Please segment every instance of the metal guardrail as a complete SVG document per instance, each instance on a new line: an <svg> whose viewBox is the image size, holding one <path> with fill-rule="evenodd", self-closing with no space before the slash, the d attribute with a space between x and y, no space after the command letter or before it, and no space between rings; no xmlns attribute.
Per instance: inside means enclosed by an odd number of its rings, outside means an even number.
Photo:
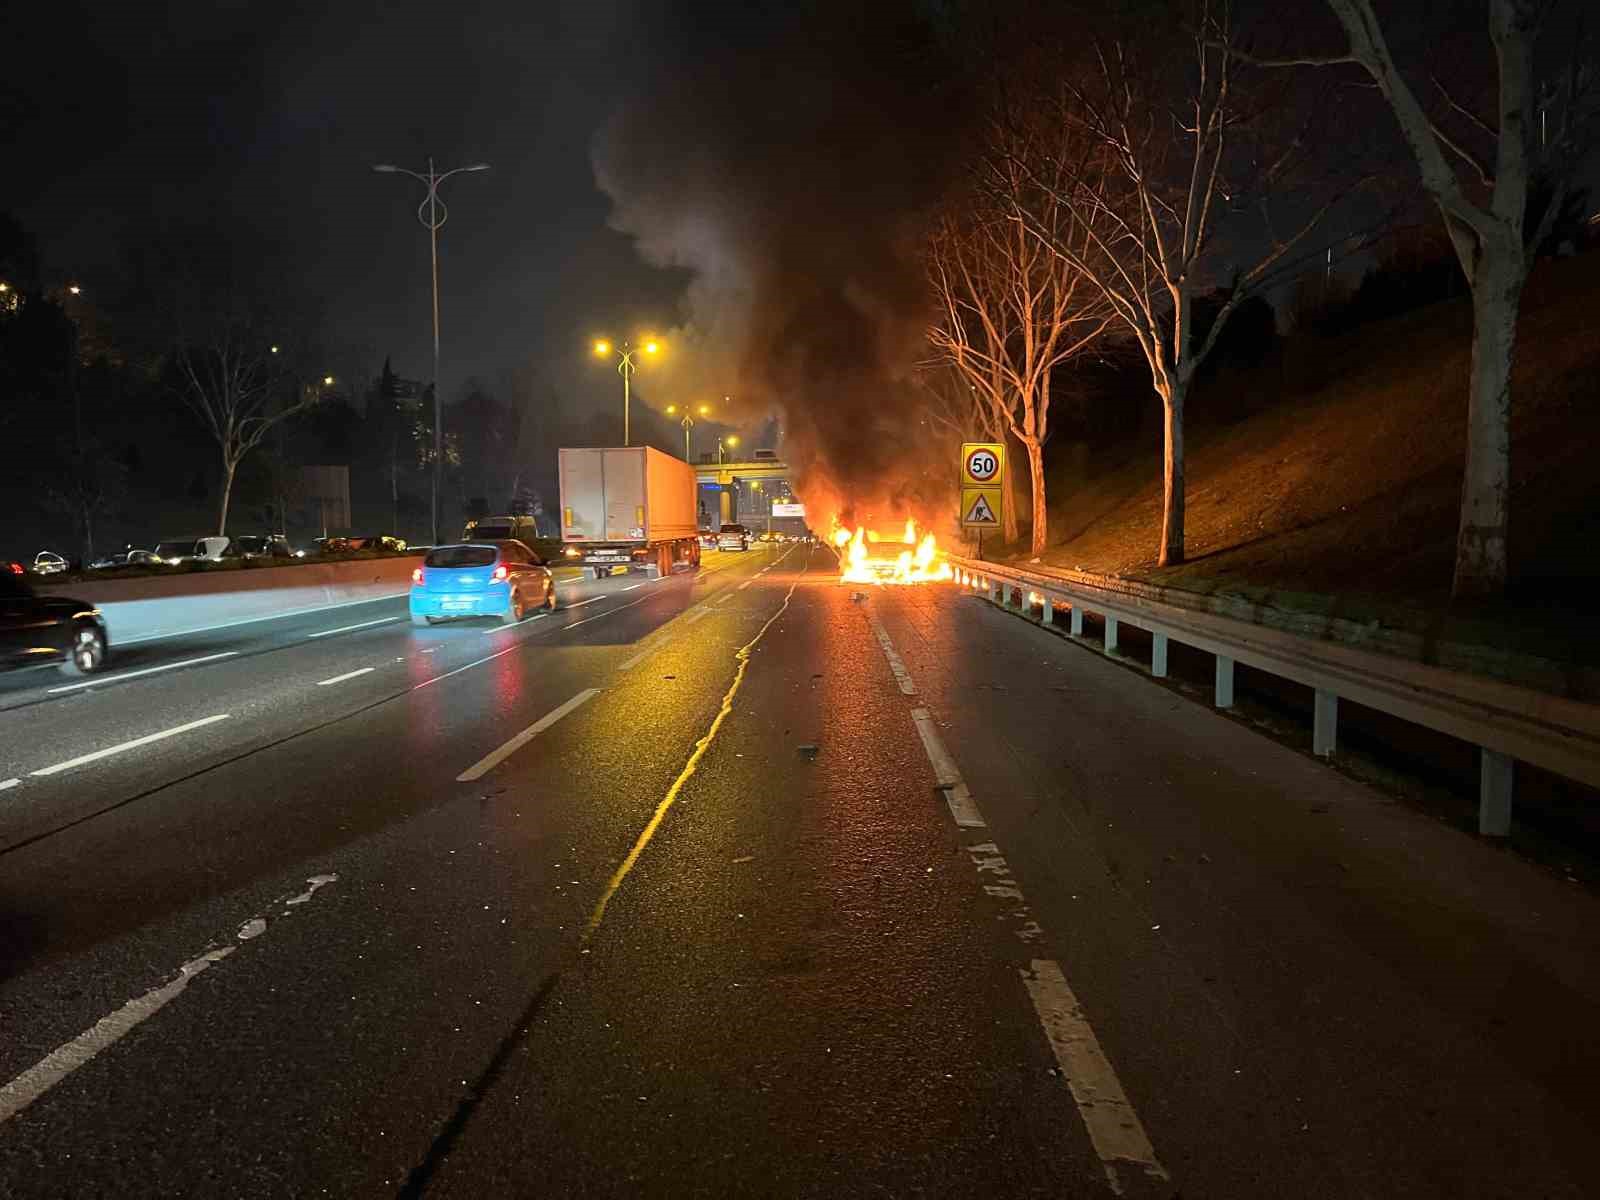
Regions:
<svg viewBox="0 0 1600 1200"><path fill-rule="evenodd" d="M1134 626L1152 635L1152 675L1166 676L1169 641L1192 646L1215 655L1214 703L1221 709L1233 706L1235 666L1238 662L1313 688L1313 752L1330 758L1337 745L1338 702L1342 698L1472 743L1480 748L1479 832L1493 837L1509 834L1516 760L1595 786L1600 786L1600 705L1483 677L1168 603L1149 594L1154 590L1076 574L1068 578L949 555L958 585L981 589L991 601L1018 612L1038 607L1042 624L1054 625L1059 607L1069 609L1069 635L1081 637L1085 611L1105 620L1104 651L1116 654L1121 623Z"/></svg>

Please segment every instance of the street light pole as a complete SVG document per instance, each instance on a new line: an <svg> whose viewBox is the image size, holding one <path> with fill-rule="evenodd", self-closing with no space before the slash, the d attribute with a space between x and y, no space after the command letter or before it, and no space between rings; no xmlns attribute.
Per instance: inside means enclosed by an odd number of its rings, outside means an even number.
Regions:
<svg viewBox="0 0 1600 1200"><path fill-rule="evenodd" d="M593 344L595 355L602 357L609 356L615 348L618 359L618 370L622 377L624 399L623 446L631 445L630 412L631 401L630 386L631 377L637 368L634 359L634 348L632 343L625 341L613 346L612 342L604 338L599 338ZM660 342L653 337L645 339L640 349L645 355L654 356L660 351Z"/></svg>
<svg viewBox="0 0 1600 1200"><path fill-rule="evenodd" d="M685 462L691 462L691 431L695 423L689 410L686 405L680 423L684 433ZM701 416L708 416L711 410L709 406L702 404L698 410ZM667 415L676 415L679 406L669 405L666 410Z"/></svg>
<svg viewBox="0 0 1600 1200"><path fill-rule="evenodd" d="M372 170L382 173L402 173L416 179L427 187L427 197L417 209L418 219L430 233L430 252L432 291L434 427L434 459L432 477L432 539L435 545L439 540L439 507L441 488L442 454L442 397L439 377L440 335L437 236L438 231L448 219L448 209L438 197L438 187L444 180L457 173L490 170L488 163L477 163L441 173L436 171L430 155L426 175L389 164L375 165Z"/></svg>

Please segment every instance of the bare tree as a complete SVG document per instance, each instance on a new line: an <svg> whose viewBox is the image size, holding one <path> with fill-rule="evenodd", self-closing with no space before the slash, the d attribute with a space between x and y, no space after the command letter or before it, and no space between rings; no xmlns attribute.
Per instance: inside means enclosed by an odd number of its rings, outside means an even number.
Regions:
<svg viewBox="0 0 1600 1200"><path fill-rule="evenodd" d="M1085 33L1086 54L1062 70L1053 100L1060 141L1021 163L1050 205L1015 204L1015 213L1036 237L1094 285L1141 349L1164 414L1163 521L1159 561L1167 566L1184 560L1184 409L1197 374L1238 307L1322 250L1307 239L1348 188L1325 190L1312 201L1284 194L1295 190L1304 162L1305 130L1289 123L1287 106L1240 86L1241 61L1229 51L1233 33L1226 4L1197 0L1187 27L1159 29L1129 23L1103 34ZM1220 289L1222 304L1207 328L1197 328L1195 298ZM1268 203L1277 200L1301 211L1288 229L1278 229ZM1097 152L1087 157L1081 147L1087 137ZM995 167L1003 183L1008 165ZM1248 250L1244 263L1229 258Z"/></svg>
<svg viewBox="0 0 1600 1200"><path fill-rule="evenodd" d="M1068 202L1067 174L1079 166L1056 158L1038 162L1035 152L1036 130L1032 125L997 121L989 138L990 179L980 200L944 217L929 242L928 269L939 312L928 334L935 353L964 378L989 415L989 426L1010 434L1023 448L1028 462L1032 516L1031 554L1042 556L1048 542L1048 513L1042 450L1048 437L1053 375L1059 367L1092 348L1114 318L1101 292L1077 265L1088 250ZM1055 245L1074 245L1076 254L1057 254Z"/></svg>
<svg viewBox="0 0 1600 1200"><path fill-rule="evenodd" d="M303 379L294 368L305 357L287 344L278 344L269 325L249 304L233 304L214 310L179 338L171 354L181 396L216 441L221 455L222 487L217 526L218 535L225 535L232 489L238 467L275 425L319 403L323 391L315 376Z"/></svg>
<svg viewBox="0 0 1600 1200"><path fill-rule="evenodd" d="M1467 447L1452 590L1461 599L1484 599L1503 595L1507 576L1507 528L1509 515L1511 378L1519 302L1535 254L1563 207L1585 152L1594 114L1593 67L1581 65L1585 39L1575 36L1565 66L1542 82L1535 64L1535 48L1553 7L1551 0L1488 0L1488 33L1498 69L1493 115L1481 117L1435 80L1438 116L1433 116L1396 64L1371 0L1326 0L1348 38L1344 55L1276 60L1269 65L1357 65L1371 77L1387 101L1419 169L1423 187L1439 209L1473 299L1473 347L1468 402Z"/></svg>

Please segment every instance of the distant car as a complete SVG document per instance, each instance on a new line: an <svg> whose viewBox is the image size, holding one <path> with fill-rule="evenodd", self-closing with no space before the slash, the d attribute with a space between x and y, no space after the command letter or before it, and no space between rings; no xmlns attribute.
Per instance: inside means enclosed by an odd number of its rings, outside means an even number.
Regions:
<svg viewBox="0 0 1600 1200"><path fill-rule="evenodd" d="M91 674L105 665L109 644L103 617L92 605L70 598L37 595L18 574L0 571L0 666L23 666L57 661L68 674Z"/></svg>
<svg viewBox="0 0 1600 1200"><path fill-rule="evenodd" d="M116 553L97 559L89 564L89 570L101 570L127 566L152 566L159 565L161 561L152 550L136 549L130 547L124 551Z"/></svg>
<svg viewBox="0 0 1600 1200"><path fill-rule="evenodd" d="M717 542L718 548L722 550L733 550L746 551L749 547L749 534L745 527L739 524L723 524L720 529Z"/></svg>
<svg viewBox="0 0 1600 1200"><path fill-rule="evenodd" d="M413 625L422 626L453 617L496 616L505 624L515 624L541 605L553 612L558 604L552 571L521 541L511 539L441 546L431 549L413 573L408 607Z"/></svg>
<svg viewBox="0 0 1600 1200"><path fill-rule="evenodd" d="M35 573L41 575L63 573L67 571L69 566L67 560L60 555L49 551L40 551L35 556L30 569Z"/></svg>
<svg viewBox="0 0 1600 1200"><path fill-rule="evenodd" d="M315 553L326 555L348 552L353 549L350 538L341 536L325 536L314 540L313 544Z"/></svg>
<svg viewBox="0 0 1600 1200"><path fill-rule="evenodd" d="M701 548L704 549L714 550L718 548L719 540L719 532L712 530L701 530L698 536Z"/></svg>
<svg viewBox="0 0 1600 1200"><path fill-rule="evenodd" d="M224 535L197 538L162 541L155 546L154 554L163 564L176 565L197 561L221 561L226 555L232 540Z"/></svg>
<svg viewBox="0 0 1600 1200"><path fill-rule="evenodd" d="M462 543L497 541L502 540L520 540L525 542L539 539L536 519L530 515L501 515L483 517L467 522L462 537Z"/></svg>
<svg viewBox="0 0 1600 1200"><path fill-rule="evenodd" d="M288 559L296 556L283 535L245 535L234 539L228 551L229 555L248 559L265 558Z"/></svg>
<svg viewBox="0 0 1600 1200"><path fill-rule="evenodd" d="M407 547L405 540L393 535L364 535L345 538L348 550L383 550L397 552L403 552Z"/></svg>

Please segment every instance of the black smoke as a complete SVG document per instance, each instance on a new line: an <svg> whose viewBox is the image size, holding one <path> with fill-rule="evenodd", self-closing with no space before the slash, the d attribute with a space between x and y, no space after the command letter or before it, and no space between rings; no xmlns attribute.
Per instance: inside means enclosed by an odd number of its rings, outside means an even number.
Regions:
<svg viewBox="0 0 1600 1200"><path fill-rule="evenodd" d="M932 498L919 496L919 397L912 373L924 350L928 307L920 256L927 219L950 185L967 111L955 29L945 9L903 0L846 3L748 4L726 11L678 6L645 26L644 77L594 141L596 180L613 202L612 225L631 236L648 262L689 272L683 327L673 333L668 379L651 394L669 399L732 396L739 420L778 415L799 486L818 525L832 509L889 519L893 512L924 511Z"/></svg>

